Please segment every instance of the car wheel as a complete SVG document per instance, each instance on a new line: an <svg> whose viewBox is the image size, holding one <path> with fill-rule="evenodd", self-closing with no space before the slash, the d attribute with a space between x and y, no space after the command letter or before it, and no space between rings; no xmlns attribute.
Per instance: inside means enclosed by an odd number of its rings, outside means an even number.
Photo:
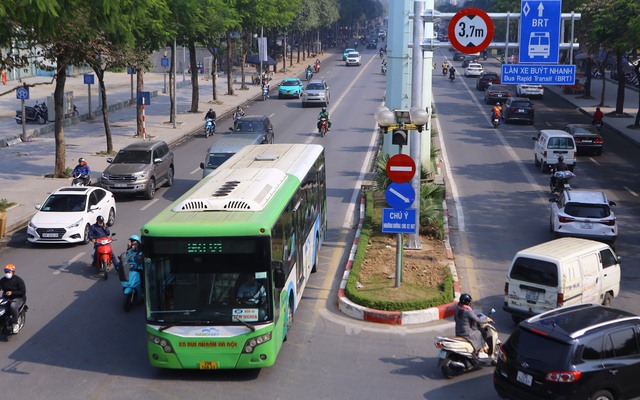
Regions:
<svg viewBox="0 0 640 400"><path fill-rule="evenodd" d="M83 242L81 243L85 244L88 244L90 241L89 236L90 226L88 223L85 227L84 231Z"/></svg>
<svg viewBox="0 0 640 400"><path fill-rule="evenodd" d="M167 181L165 185L165 186L170 187L173 185L174 181L174 168L172 165L169 169L167 177Z"/></svg>
<svg viewBox="0 0 640 400"><path fill-rule="evenodd" d="M590 400L613 400L615 399L611 393L609 391L605 390L601 390L594 393L590 396L589 397Z"/></svg>
<svg viewBox="0 0 640 400"><path fill-rule="evenodd" d="M602 305L606 307L610 307L613 297L611 293L612 292L606 292L603 299Z"/></svg>
<svg viewBox="0 0 640 400"><path fill-rule="evenodd" d="M107 221L107 226L111 226L114 224L115 220L115 211L112 207L109 212L108 218Z"/></svg>
<svg viewBox="0 0 640 400"><path fill-rule="evenodd" d="M152 178L151 178L148 183L147 187L144 193L144 197L148 200L153 199L153 198L155 194L155 180Z"/></svg>

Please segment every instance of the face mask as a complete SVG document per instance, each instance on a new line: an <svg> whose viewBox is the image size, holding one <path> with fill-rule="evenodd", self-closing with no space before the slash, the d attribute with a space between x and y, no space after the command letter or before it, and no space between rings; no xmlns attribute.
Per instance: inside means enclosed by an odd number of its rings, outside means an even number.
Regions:
<svg viewBox="0 0 640 400"><path fill-rule="evenodd" d="M6 273L5 276L7 279L11 279L13 275L12 273Z"/></svg>

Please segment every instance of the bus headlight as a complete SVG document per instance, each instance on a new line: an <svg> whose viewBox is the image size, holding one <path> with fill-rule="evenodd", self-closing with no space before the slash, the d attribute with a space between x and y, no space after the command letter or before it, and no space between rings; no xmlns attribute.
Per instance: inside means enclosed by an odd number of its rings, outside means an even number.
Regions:
<svg viewBox="0 0 640 400"><path fill-rule="evenodd" d="M272 336L270 331L269 333L264 334L247 340L244 345L243 348L242 353L244 353L248 354L253 352L256 346L267 342L271 340Z"/></svg>
<svg viewBox="0 0 640 400"><path fill-rule="evenodd" d="M149 333L147 333L147 340L150 342L160 346L166 354L167 353L172 353L174 352L172 347L168 340L159 337Z"/></svg>

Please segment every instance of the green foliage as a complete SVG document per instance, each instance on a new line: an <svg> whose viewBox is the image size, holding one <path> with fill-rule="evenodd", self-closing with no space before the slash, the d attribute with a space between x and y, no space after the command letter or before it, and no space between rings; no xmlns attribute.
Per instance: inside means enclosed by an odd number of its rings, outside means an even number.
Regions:
<svg viewBox="0 0 640 400"><path fill-rule="evenodd" d="M9 201L5 198L1 198L3 199L0 199L0 212L3 212L14 205L16 204L14 203Z"/></svg>

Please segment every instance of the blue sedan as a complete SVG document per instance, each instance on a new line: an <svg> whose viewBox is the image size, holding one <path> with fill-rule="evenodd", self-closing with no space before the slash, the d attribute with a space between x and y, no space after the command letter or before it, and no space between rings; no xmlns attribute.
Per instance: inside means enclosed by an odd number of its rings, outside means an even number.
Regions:
<svg viewBox="0 0 640 400"><path fill-rule="evenodd" d="M300 79L296 78L287 78L282 81L279 87L278 97L281 98L289 97L300 98L303 89L303 85Z"/></svg>

